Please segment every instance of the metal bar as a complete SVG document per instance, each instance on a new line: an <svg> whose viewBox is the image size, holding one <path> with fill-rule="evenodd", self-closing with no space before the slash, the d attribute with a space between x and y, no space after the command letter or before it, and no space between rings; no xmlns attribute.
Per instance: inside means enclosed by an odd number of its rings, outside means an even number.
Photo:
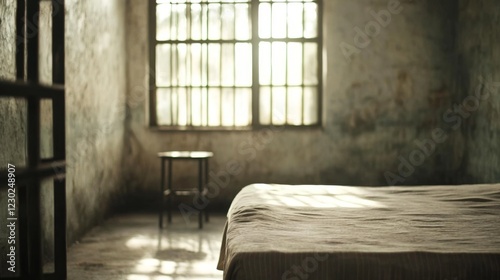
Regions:
<svg viewBox="0 0 500 280"><path fill-rule="evenodd" d="M65 4L64 0L52 0L53 23L52 24L52 78L53 84L65 84L65 51L64 53L65 45L64 41L65 35Z"/></svg>
<svg viewBox="0 0 500 280"><path fill-rule="evenodd" d="M174 62L173 64L174 58L173 52L174 46L174 44L173 44L169 46L169 54L170 58L169 62L170 72L170 85L173 86L174 82ZM174 121L174 113L173 94L173 90L169 90L170 96L170 119L171 125L177 125ZM170 8L171 14L169 15L169 19L170 39L174 38L173 37L173 28L174 6L171 2L170 4Z"/></svg>
<svg viewBox="0 0 500 280"><path fill-rule="evenodd" d="M52 132L53 136L54 158L56 160L60 160L64 161L66 156L65 143L65 101L63 97L53 99L52 119L53 123L53 128Z"/></svg>
<svg viewBox="0 0 500 280"><path fill-rule="evenodd" d="M55 161L49 162L39 164L35 167L20 168L16 170L16 181L26 181L31 178L49 178L57 176L60 174L64 174L66 170L66 165L64 161ZM0 186L3 186L7 181L7 177L6 173L1 172L0 175Z"/></svg>
<svg viewBox="0 0 500 280"><path fill-rule="evenodd" d="M274 91L273 70L273 51L274 53L273 47L275 42L276 42L273 37L273 16L274 4L270 3L271 8L270 15L271 19L270 20L270 40L271 38L270 45L270 74L270 124L273 124L273 103Z"/></svg>
<svg viewBox="0 0 500 280"><path fill-rule="evenodd" d="M27 190L27 203L28 207L27 211L28 217L28 223L29 261L29 267L28 274L30 279L38 280L42 278L42 262L41 229L40 204L40 182L38 177L31 182ZM37 168L40 163L40 99L32 97L28 99L28 156L28 168ZM27 75L33 79L37 78L37 72L33 69L29 70Z"/></svg>
<svg viewBox="0 0 500 280"><path fill-rule="evenodd" d="M209 71L210 73L209 64L209 57L210 59L209 53L209 49L210 45L208 42L206 45L206 121L206 125L209 126L209 107L210 109L209 102L209 83L210 85L209 78ZM207 4L206 15L206 32L207 40L210 36L209 35L209 4Z"/></svg>
<svg viewBox="0 0 500 280"><path fill-rule="evenodd" d="M191 44L186 43L187 48L186 55L186 80L190 79L189 80L189 85L187 94L186 99L187 97L187 107L186 111L187 117L187 124L192 125L192 96L193 92L192 87L193 82L192 81L193 72L192 67L192 48ZM191 15L192 11L191 3L188 3L186 8L187 28L187 34L186 39L190 39L192 36L192 19ZM188 67L189 69L189 76L188 73Z"/></svg>
<svg viewBox="0 0 500 280"><path fill-rule="evenodd" d="M181 84L180 81L180 56L179 45L177 45L176 50L176 72L177 74L176 85L180 85ZM176 124L179 124L180 116L181 112L180 107L180 98L181 98L179 89L178 91L177 89L176 100L177 104L176 105Z"/></svg>
<svg viewBox="0 0 500 280"><path fill-rule="evenodd" d="M29 224L28 219L27 209L28 205L27 198L27 186L23 184L18 186L18 198L19 210L18 214L19 222L19 240L20 266L20 278L26 278L27 274L29 270L29 262L28 225ZM6 181L5 179L1 181ZM16 174L17 177L17 171Z"/></svg>
<svg viewBox="0 0 500 280"><path fill-rule="evenodd" d="M258 32L259 28L259 24L258 20L259 16L259 0L252 0L251 8L252 28L252 92L252 126L256 127L260 125L260 118L259 111L260 101L259 68L259 36Z"/></svg>
<svg viewBox="0 0 500 280"><path fill-rule="evenodd" d="M285 112L284 116L285 120L285 124L288 124L288 104L289 98L288 91L289 87L288 82L288 47L289 43L285 43Z"/></svg>
<svg viewBox="0 0 500 280"><path fill-rule="evenodd" d="M288 115L289 95L288 72L288 54L289 42L285 42L285 112L284 116L285 120L285 125L289 124L288 123ZM284 37L288 38L289 36L288 15L288 11L289 3L287 3L286 5L285 3L286 9L286 18L285 22L286 26L286 31L285 29L286 36Z"/></svg>
<svg viewBox="0 0 500 280"><path fill-rule="evenodd" d="M54 268L54 272L56 279L62 280L67 278L67 254L66 225L66 188L65 190L66 183L64 178L57 178L54 182L54 236L55 244L54 253L55 261Z"/></svg>
<svg viewBox="0 0 500 280"><path fill-rule="evenodd" d="M301 50L302 52L302 59L301 57L302 63L302 68L301 66L302 74L302 89L301 94L302 92L301 112L301 125L303 125L305 121L305 69L305 44L303 41ZM305 37L305 4L302 4L302 37Z"/></svg>
<svg viewBox="0 0 500 280"><path fill-rule="evenodd" d="M187 100L187 107L186 111L187 117L187 124L193 125L192 124L192 96L193 92L192 83L192 78L193 74L192 67L192 62L191 49L192 51L191 45L187 45L187 50L188 48L187 55L185 56L189 56L189 60L188 58L189 63L187 63L186 67L186 69L189 64L189 74L190 75L186 74L186 78L187 80L189 76L189 84L186 98Z"/></svg>
<svg viewBox="0 0 500 280"><path fill-rule="evenodd" d="M323 97L323 52L322 54L323 46L323 11L324 9L322 0L318 0L318 9L317 7L318 14L317 19L318 17L318 25L317 29L318 35L317 33L318 41L317 45L318 47L318 71L317 69L318 77L317 100L317 112L318 124L320 125L322 124L323 112L322 95Z"/></svg>
<svg viewBox="0 0 500 280"><path fill-rule="evenodd" d="M149 126L155 126L158 124L157 119L157 100L156 77L157 66L156 63L156 54L157 44L149 44L149 68L151 73L149 73ZM156 13L157 6L155 0L149 0L148 12L149 16L148 15L149 42L153 42L156 41L156 28L157 30Z"/></svg>
<svg viewBox="0 0 500 280"><path fill-rule="evenodd" d="M39 79L39 40L38 42L39 34L38 30L39 22L39 8L40 10L39 0L26 1L26 21L30 23L26 28L27 54L27 80L33 82L38 83Z"/></svg>
<svg viewBox="0 0 500 280"><path fill-rule="evenodd" d="M233 127L236 126L236 74L237 70L236 63L236 43L234 43L233 45L232 43L233 53L233 78L232 85L233 91L232 89L233 95L233 119L232 117L233 123ZM233 5L233 15L234 13L233 22L233 39L237 40L236 39L236 11L237 13L236 5Z"/></svg>
<svg viewBox="0 0 500 280"><path fill-rule="evenodd" d="M26 83L19 81L14 82L0 81L0 88L2 88L2 91L0 91L0 96L6 97L27 98L38 98L53 99L60 98L64 96L64 87L59 85L47 86L29 83Z"/></svg>
<svg viewBox="0 0 500 280"><path fill-rule="evenodd" d="M64 85L65 81L65 0L52 0L53 23L52 27L52 78L53 84ZM59 238L55 238L55 251L56 257L55 268L55 272L57 276L65 279L67 274L66 267L66 211L65 180L62 179L63 184L58 183L59 188L64 190L57 190L56 185L54 203L57 210L62 213L55 215L55 226L58 220L65 231L58 232ZM60 160L64 161L66 157L65 132L65 92L63 87L62 93L53 99L52 119L53 125L52 135L54 151L54 160ZM60 262L57 261L57 254L60 258ZM62 251L64 246L64 252Z"/></svg>
<svg viewBox="0 0 500 280"><path fill-rule="evenodd" d="M169 158L168 161L168 190L171 191L172 191L172 166L173 162L172 158ZM168 223L171 223L172 219L172 204L172 196L171 193L168 197L167 202L167 207Z"/></svg>
<svg viewBox="0 0 500 280"><path fill-rule="evenodd" d="M219 44L219 96L219 123L222 127L223 119L223 94L221 86L222 86L222 81L223 53L223 44ZM221 3L219 6L219 20L220 18L219 24L220 30L220 34L219 38L222 39L223 35L223 19L222 15L224 14L222 12L223 8Z"/></svg>
<svg viewBox="0 0 500 280"><path fill-rule="evenodd" d="M25 72L25 49L26 43L25 45L26 35L25 37L26 29L26 5L25 0L17 0L16 21L16 76L17 80L24 80Z"/></svg>
<svg viewBox="0 0 500 280"><path fill-rule="evenodd" d="M203 71L203 48L204 48L203 44L200 44L200 66L199 70L200 80L199 100L200 112L199 117L200 115L200 125L203 125L203 115L202 117L203 111L203 101L202 103L203 92L202 87L203 83L203 79L202 75ZM200 14L200 22L202 21L201 18L201 11ZM200 28L200 32L201 34L201 30Z"/></svg>
<svg viewBox="0 0 500 280"><path fill-rule="evenodd" d="M200 42L200 63L199 67L200 81L200 88L199 92L200 96L199 95L200 111L200 125L203 125L203 104L202 100L203 96L203 91L201 88L203 85L203 79L202 75L203 73L203 54L204 44ZM200 14L200 38L203 39L203 10L206 5L201 5Z"/></svg>

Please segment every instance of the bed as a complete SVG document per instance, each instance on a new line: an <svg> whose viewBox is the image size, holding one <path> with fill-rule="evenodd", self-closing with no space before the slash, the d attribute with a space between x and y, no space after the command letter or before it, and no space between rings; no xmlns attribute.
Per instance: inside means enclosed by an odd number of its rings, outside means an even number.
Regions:
<svg viewBox="0 0 500 280"><path fill-rule="evenodd" d="M368 187L313 185L252 184L242 189L233 201L228 213L218 266L224 273L224 280L261 280L286 279L290 280L359 279L500 279L500 184L481 185L393 187Z"/></svg>

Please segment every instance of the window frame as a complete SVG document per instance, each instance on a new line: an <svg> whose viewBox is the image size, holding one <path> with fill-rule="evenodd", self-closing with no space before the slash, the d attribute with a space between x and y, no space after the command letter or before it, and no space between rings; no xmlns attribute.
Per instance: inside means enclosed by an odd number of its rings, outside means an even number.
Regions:
<svg viewBox="0 0 500 280"><path fill-rule="evenodd" d="M251 44L252 52L252 81L251 90L252 94L251 99L251 123L247 126L202 126L188 125L184 126L176 125L159 125L157 121L157 89L163 87L157 87L156 80L156 48L158 44L165 44L164 40L157 40L157 0L150 0L148 7L148 34L149 56L149 91L148 95L149 99L147 111L149 128L159 131L246 131L272 127L282 127L296 129L322 128L323 124L323 9L323 0L297 0L278 2L273 3L317 3L317 37L313 38L289 38L288 36L284 38L259 38L259 3L272 3L274 1L248 0L251 12L251 39L247 40ZM261 42L285 42L283 43L296 42L303 43L312 42L317 44L317 83L316 87L317 91L317 122L313 124L304 124L296 125L287 123L281 124L261 124L259 107L260 101L260 89L263 85L260 84L259 75L259 46ZM206 0L201 0L201 3L213 3ZM221 44L227 40L220 39L215 41L219 41ZM286 88L290 87L287 81L284 86ZM301 87L305 87L303 80ZM189 43L189 39L184 41ZM223 4L224 0L220 0ZM276 86L271 84L271 87Z"/></svg>

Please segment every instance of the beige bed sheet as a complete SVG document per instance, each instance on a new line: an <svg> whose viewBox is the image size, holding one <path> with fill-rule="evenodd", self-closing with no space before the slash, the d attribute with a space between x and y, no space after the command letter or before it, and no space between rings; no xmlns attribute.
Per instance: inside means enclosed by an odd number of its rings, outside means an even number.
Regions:
<svg viewBox="0 0 500 280"><path fill-rule="evenodd" d="M500 279L500 184L484 185L393 187L358 187L342 186L253 184L246 187L236 196L228 212L218 268L224 271L224 280L258 280L287 279L291 280L360 279Z"/></svg>

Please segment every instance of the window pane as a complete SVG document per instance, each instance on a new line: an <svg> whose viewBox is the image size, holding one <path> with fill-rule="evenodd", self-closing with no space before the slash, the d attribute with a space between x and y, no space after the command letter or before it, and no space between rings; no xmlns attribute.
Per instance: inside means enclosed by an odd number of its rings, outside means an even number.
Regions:
<svg viewBox="0 0 500 280"><path fill-rule="evenodd" d="M259 7L259 37L262 38L270 38L271 36L271 28L270 30L271 23L271 5L269 4L260 4Z"/></svg>
<svg viewBox="0 0 500 280"><path fill-rule="evenodd" d="M208 50L209 56L208 55L209 66L209 70L208 74L209 80L209 85L213 86L217 86L220 85L220 72L221 68L220 61L220 53L221 45L217 44L209 44Z"/></svg>
<svg viewBox="0 0 500 280"><path fill-rule="evenodd" d="M202 37L202 30L203 26L202 22L202 6L199 4L192 4L191 7L191 16L190 14L191 21L190 25L191 31L190 38L196 40L200 40Z"/></svg>
<svg viewBox="0 0 500 280"><path fill-rule="evenodd" d="M191 115L192 125L196 126L200 126L204 123L202 121L203 119L202 114L203 110L202 105L203 107L202 96L202 90L199 88L193 88L191 92L191 110L192 114Z"/></svg>
<svg viewBox="0 0 500 280"><path fill-rule="evenodd" d="M286 33L287 11L287 4L283 3L279 3L277 4L273 4L272 7L272 34L273 38L284 38L286 37Z"/></svg>
<svg viewBox="0 0 500 280"><path fill-rule="evenodd" d="M222 125L225 126L232 126L234 123L235 112L234 107L234 101L235 93L233 88L226 88L222 90L222 97L221 101L222 105Z"/></svg>
<svg viewBox="0 0 500 280"><path fill-rule="evenodd" d="M156 107L157 119L158 123L162 125L172 125L171 112L171 93L169 89L165 89L161 88L163 89L157 89L156 95L157 97Z"/></svg>
<svg viewBox="0 0 500 280"><path fill-rule="evenodd" d="M202 70L203 66L202 61L201 55L202 57L202 45L200 44L191 44L190 47L190 51L191 57L190 61L191 69L191 76L190 74L191 81L191 85L194 86L201 86L202 84Z"/></svg>
<svg viewBox="0 0 500 280"><path fill-rule="evenodd" d="M288 50L287 54L288 64L287 68L288 74L288 81L287 81L289 85L301 85L302 83L303 62L302 59L302 43L288 43Z"/></svg>
<svg viewBox="0 0 500 280"><path fill-rule="evenodd" d="M272 122L273 124L282 125L286 123L285 115L286 109L286 88L284 87L273 87L272 90Z"/></svg>
<svg viewBox="0 0 500 280"><path fill-rule="evenodd" d="M202 54L201 52L202 60L202 64L201 68L202 76L202 85L207 85L208 83L208 72L209 67L208 60L208 44L202 44Z"/></svg>
<svg viewBox="0 0 500 280"><path fill-rule="evenodd" d="M302 123L302 99L303 95L301 87L289 87L288 89L287 100L287 120L288 124L295 125L301 125Z"/></svg>
<svg viewBox="0 0 500 280"><path fill-rule="evenodd" d="M286 82L287 56L286 53L286 43L282 42L273 42L272 45L272 81L273 85L284 85Z"/></svg>
<svg viewBox="0 0 500 280"><path fill-rule="evenodd" d="M188 123L188 102L189 104L187 89L185 88L177 88L176 92L177 94L177 105L176 103L177 111L177 124L183 126L187 125Z"/></svg>
<svg viewBox="0 0 500 280"><path fill-rule="evenodd" d="M250 9L248 4L237 4L236 6L235 4L236 22L236 39L241 40L247 40L251 38L251 32L250 13Z"/></svg>
<svg viewBox="0 0 500 280"><path fill-rule="evenodd" d="M221 5L219 4L209 4L208 7L209 20L208 31L208 38L213 40L217 40L221 39Z"/></svg>
<svg viewBox="0 0 500 280"><path fill-rule="evenodd" d="M263 85L270 85L271 83L271 43L265 42L261 42L259 45L259 76L260 84Z"/></svg>
<svg viewBox="0 0 500 280"><path fill-rule="evenodd" d="M223 44L222 47L222 67L221 69L222 75L221 74L222 81L221 85L226 86L233 86L234 84L235 69L234 58L234 45L232 44Z"/></svg>
<svg viewBox="0 0 500 280"><path fill-rule="evenodd" d="M170 70L171 66L170 59L170 51L171 47L167 44L160 44L162 45L157 45L156 50L156 81L157 85L162 86L167 86L171 85L171 74Z"/></svg>
<svg viewBox="0 0 500 280"><path fill-rule="evenodd" d="M318 66L317 61L318 63L318 56L317 49L318 47L316 43L305 43L304 46L304 65L305 69L304 74L304 83L307 85L317 85L318 83L318 79L317 74Z"/></svg>
<svg viewBox="0 0 500 280"><path fill-rule="evenodd" d="M315 3L307 3L303 6L305 6L305 16L304 37L307 38L312 38L317 37L317 19L318 21L317 14L317 4Z"/></svg>
<svg viewBox="0 0 500 280"><path fill-rule="evenodd" d="M234 39L235 35L235 28L234 15L235 17L234 5L230 4L224 4L226 5L222 5L222 11L221 15L222 23L222 39L227 39L225 40Z"/></svg>
<svg viewBox="0 0 500 280"><path fill-rule="evenodd" d="M177 35L176 39L181 40L186 40L187 38L187 33L188 29L187 22L186 13L187 5L183 4L176 4L178 5L173 5L173 9L176 14L176 16L174 17L177 21L173 23L177 28L176 35L177 33Z"/></svg>
<svg viewBox="0 0 500 280"><path fill-rule="evenodd" d="M237 67L236 72L236 77L235 81L237 86L252 86L252 51L251 44L247 43L235 43L235 62Z"/></svg>
<svg viewBox="0 0 500 280"><path fill-rule="evenodd" d="M235 125L240 126L247 126L251 125L252 121L252 92L251 88L236 88L235 105Z"/></svg>
<svg viewBox="0 0 500 280"><path fill-rule="evenodd" d="M187 45L185 44L178 44L176 50L174 57L175 57L175 65L177 65L176 72L176 80L174 80L174 84L184 86L188 85L188 77L189 75L187 65Z"/></svg>
<svg viewBox="0 0 500 280"><path fill-rule="evenodd" d="M218 88L210 88L209 91L209 102L208 113L209 111L208 122L209 126L220 126L221 124L221 110L220 106L221 90Z"/></svg>
<svg viewBox="0 0 500 280"><path fill-rule="evenodd" d="M260 87L260 105L259 109L260 117L259 115L260 121L261 125L267 125L271 124L271 88L269 87Z"/></svg>
<svg viewBox="0 0 500 280"><path fill-rule="evenodd" d="M303 4L299 3L291 3L289 4L288 5L288 37L293 38L299 38L303 36L303 25L302 27L303 19Z"/></svg>
<svg viewBox="0 0 500 280"><path fill-rule="evenodd" d="M306 87L304 93L304 124L307 125L317 124L318 120L318 95L317 88L315 87Z"/></svg>
<svg viewBox="0 0 500 280"><path fill-rule="evenodd" d="M208 119L209 115L208 113L208 109L210 102L207 88L202 88L201 91L201 100L202 108L201 112L202 120L202 125L207 126L208 126Z"/></svg>
<svg viewBox="0 0 500 280"><path fill-rule="evenodd" d="M171 9L171 5L169 4L159 4L161 5L157 5L156 13L157 29L157 34L156 36L157 40L166 40L170 39L170 25Z"/></svg>

